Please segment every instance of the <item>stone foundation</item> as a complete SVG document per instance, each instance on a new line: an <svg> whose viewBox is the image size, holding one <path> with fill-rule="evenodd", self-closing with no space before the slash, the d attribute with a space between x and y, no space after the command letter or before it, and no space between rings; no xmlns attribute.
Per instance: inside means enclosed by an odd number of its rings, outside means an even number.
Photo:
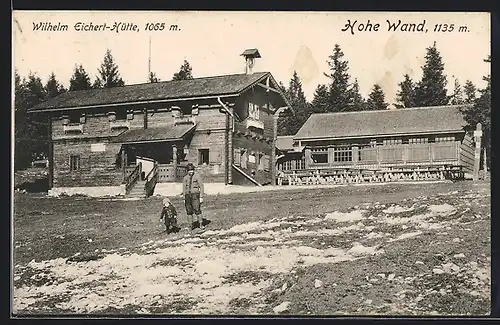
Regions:
<svg viewBox="0 0 500 325"><path fill-rule="evenodd" d="M205 195L224 195L236 193L251 193L269 191L279 191L302 190L325 188L334 188L350 186L358 187L367 186L371 186L375 187L393 184L425 184L452 183L448 180L443 181L439 180L437 181L407 181L401 182L379 183L342 184L307 185L297 185L275 186L270 185L262 186L225 185L224 183L205 183L204 187L205 189ZM182 191L182 183L158 183L155 188L154 196L162 196L171 197L180 195Z"/></svg>
<svg viewBox="0 0 500 325"><path fill-rule="evenodd" d="M70 196L75 195L82 195L86 196L93 197L114 196L125 195L125 185L121 185L119 186L106 186L84 187L56 187L49 190L48 193L49 196L55 196L66 195Z"/></svg>

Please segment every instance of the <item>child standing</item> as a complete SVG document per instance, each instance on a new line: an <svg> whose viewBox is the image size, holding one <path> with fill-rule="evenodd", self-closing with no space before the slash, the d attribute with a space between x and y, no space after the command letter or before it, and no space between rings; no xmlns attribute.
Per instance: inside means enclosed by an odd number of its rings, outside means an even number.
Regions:
<svg viewBox="0 0 500 325"><path fill-rule="evenodd" d="M168 198L164 198L163 200L163 204L160 216L160 221L164 221L166 228L167 235L168 234L169 234L177 229L177 211Z"/></svg>

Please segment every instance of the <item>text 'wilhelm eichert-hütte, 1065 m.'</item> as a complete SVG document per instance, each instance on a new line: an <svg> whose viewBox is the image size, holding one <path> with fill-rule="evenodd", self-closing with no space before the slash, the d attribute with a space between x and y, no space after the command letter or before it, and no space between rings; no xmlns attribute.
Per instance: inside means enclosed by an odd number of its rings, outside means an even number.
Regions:
<svg viewBox="0 0 500 325"><path fill-rule="evenodd" d="M33 31L48 32L61 32L69 31L71 27L74 31L81 32L138 32L142 31L151 32L174 31L179 31L181 30L177 24L168 24L164 22L148 22L140 25L130 22L114 22L110 24L104 23L97 24L90 22L77 22L71 26L65 23L59 22L33 22Z"/></svg>

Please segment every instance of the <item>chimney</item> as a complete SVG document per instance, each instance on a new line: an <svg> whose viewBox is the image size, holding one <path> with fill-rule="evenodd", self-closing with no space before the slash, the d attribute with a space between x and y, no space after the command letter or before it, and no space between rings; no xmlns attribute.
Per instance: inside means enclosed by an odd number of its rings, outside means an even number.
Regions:
<svg viewBox="0 0 500 325"><path fill-rule="evenodd" d="M244 56L246 65L245 66L245 73L248 74L252 74L253 72L253 68L255 63L255 59L257 58L261 58L261 56L258 50L256 49L247 49L240 55Z"/></svg>

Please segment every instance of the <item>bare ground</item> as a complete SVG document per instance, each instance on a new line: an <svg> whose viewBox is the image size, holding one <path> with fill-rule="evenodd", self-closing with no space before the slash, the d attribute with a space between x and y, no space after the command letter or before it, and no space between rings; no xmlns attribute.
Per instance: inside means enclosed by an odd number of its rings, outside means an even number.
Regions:
<svg viewBox="0 0 500 325"><path fill-rule="evenodd" d="M14 312L20 314L82 313L111 314L149 313L158 314L271 314L276 313L328 315L337 314L480 315L490 314L490 183L459 182L450 184L388 185L377 187L344 187L326 189L267 192L206 197L204 210L211 223L207 232L190 235L186 230L166 236L159 220L160 198L131 201L77 197L51 198L42 195L16 194L14 220ZM180 199L172 202L182 211Z"/></svg>

